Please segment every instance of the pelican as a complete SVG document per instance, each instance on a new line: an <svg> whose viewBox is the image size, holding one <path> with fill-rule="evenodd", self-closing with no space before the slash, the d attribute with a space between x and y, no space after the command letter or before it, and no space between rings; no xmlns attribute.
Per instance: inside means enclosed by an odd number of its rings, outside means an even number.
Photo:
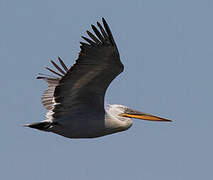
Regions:
<svg viewBox="0 0 213 180"><path fill-rule="evenodd" d="M85 42L80 42L80 48L81 50L75 64L68 69L60 57L58 57L58 64L53 61L50 61L56 70L53 70L47 67L45 68L55 75L55 76L41 74L36 79L42 79L47 82L48 86L47 90L43 93L42 100L43 106L48 110L45 121L23 125L25 126L48 132L52 132L68 138L92 138L99 137L127 130L132 126L132 118L154 121L171 121L171 120L163 118L150 114L131 109L127 106L114 104L112 105L108 105L106 109L104 107L104 101L105 93L112 80L118 76L124 69L124 67L121 61L117 47L110 29L105 19L102 18L103 26L97 21L97 26L91 25L93 32L87 31L89 38L82 36Z"/></svg>

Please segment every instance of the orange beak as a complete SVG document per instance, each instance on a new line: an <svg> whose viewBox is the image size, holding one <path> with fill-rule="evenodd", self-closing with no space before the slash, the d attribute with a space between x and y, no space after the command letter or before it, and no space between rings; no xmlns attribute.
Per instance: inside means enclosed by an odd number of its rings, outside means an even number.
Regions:
<svg viewBox="0 0 213 180"><path fill-rule="evenodd" d="M149 114L141 112L135 110L127 109L124 113L120 114L120 116L125 117L140 119L144 120L155 121L163 121L169 122L173 121L169 119L163 118Z"/></svg>

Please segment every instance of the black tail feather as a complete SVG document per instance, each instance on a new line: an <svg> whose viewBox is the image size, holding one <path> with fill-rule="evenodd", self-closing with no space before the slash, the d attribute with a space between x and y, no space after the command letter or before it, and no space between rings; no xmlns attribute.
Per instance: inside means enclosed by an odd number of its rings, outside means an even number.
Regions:
<svg viewBox="0 0 213 180"><path fill-rule="evenodd" d="M48 128L52 125L52 122L44 121L43 122L39 122L30 124L23 125L26 127L28 127L36 129L45 131L49 129Z"/></svg>

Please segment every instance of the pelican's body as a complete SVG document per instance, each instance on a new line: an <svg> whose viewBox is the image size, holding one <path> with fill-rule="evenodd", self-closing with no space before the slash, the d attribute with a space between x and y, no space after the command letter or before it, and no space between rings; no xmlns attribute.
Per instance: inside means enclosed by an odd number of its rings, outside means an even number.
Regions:
<svg viewBox="0 0 213 180"><path fill-rule="evenodd" d="M86 112L78 114L72 114L68 116L61 119L57 119L53 121L57 125L49 127L47 131L53 132L69 138L91 138L98 137L126 130L130 128L132 124L132 120L131 118L123 117L118 118L118 114L121 114L123 106L119 105L109 105L106 110L105 112L101 112L97 113Z"/></svg>
<svg viewBox="0 0 213 180"><path fill-rule="evenodd" d="M70 138L91 138L98 137L126 130L130 128L132 124L132 118L156 121L170 121L170 120L137 111L122 105L110 105L104 110L104 99L105 93L111 81L123 71L124 67L120 60L119 53L113 37L108 25L103 17L103 26L97 22L98 30L93 24L92 27L95 35L88 31L87 32L91 39L85 37L81 37L88 42L87 43L81 42L81 51L78 58L73 66L69 70L60 58L58 58L61 68L55 62L51 61L52 63L58 71L57 72L49 68L46 69L60 77L46 76L39 76L38 79L43 79L48 83L48 87L42 97L42 105L48 110L45 121L24 125L26 126L44 131L52 132Z"/></svg>

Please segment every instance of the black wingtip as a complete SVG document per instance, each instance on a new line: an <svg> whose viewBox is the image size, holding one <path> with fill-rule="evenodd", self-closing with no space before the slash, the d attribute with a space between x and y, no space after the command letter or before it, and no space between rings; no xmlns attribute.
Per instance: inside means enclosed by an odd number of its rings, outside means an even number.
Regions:
<svg viewBox="0 0 213 180"><path fill-rule="evenodd" d="M97 27L96 26L92 24L91 25L92 28L94 32L94 34L87 30L86 32L89 36L91 38L84 37L86 36L81 36L89 45L94 46L107 45L105 44L113 46L117 48L111 31L108 24L107 23L104 17L102 17L102 19L103 27L98 21L97 23ZM97 28L98 26L99 27L99 31ZM81 44L83 48L84 45Z"/></svg>
<svg viewBox="0 0 213 180"><path fill-rule="evenodd" d="M102 21L106 23L106 21L104 17L102 17Z"/></svg>
<svg viewBox="0 0 213 180"><path fill-rule="evenodd" d="M96 46L96 43L89 39L89 38L82 36L81 37L91 45Z"/></svg>
<svg viewBox="0 0 213 180"><path fill-rule="evenodd" d="M68 69L67 67L59 56L58 57L58 61L59 61L61 65L67 73Z"/></svg>
<svg viewBox="0 0 213 180"><path fill-rule="evenodd" d="M116 46L113 36L108 24L104 18L102 17L103 24L106 31L112 44L112 45Z"/></svg>
<svg viewBox="0 0 213 180"><path fill-rule="evenodd" d="M55 74L61 77L62 77L64 76L51 69L47 67L45 67L46 69Z"/></svg>
<svg viewBox="0 0 213 180"><path fill-rule="evenodd" d="M63 71L55 62L51 60L51 62L58 71L64 75L67 73ZM60 59L58 59L59 61L60 63Z"/></svg>
<svg viewBox="0 0 213 180"><path fill-rule="evenodd" d="M106 29L109 29L109 26L107 22L103 16L102 19L103 24L107 31L109 31Z"/></svg>

